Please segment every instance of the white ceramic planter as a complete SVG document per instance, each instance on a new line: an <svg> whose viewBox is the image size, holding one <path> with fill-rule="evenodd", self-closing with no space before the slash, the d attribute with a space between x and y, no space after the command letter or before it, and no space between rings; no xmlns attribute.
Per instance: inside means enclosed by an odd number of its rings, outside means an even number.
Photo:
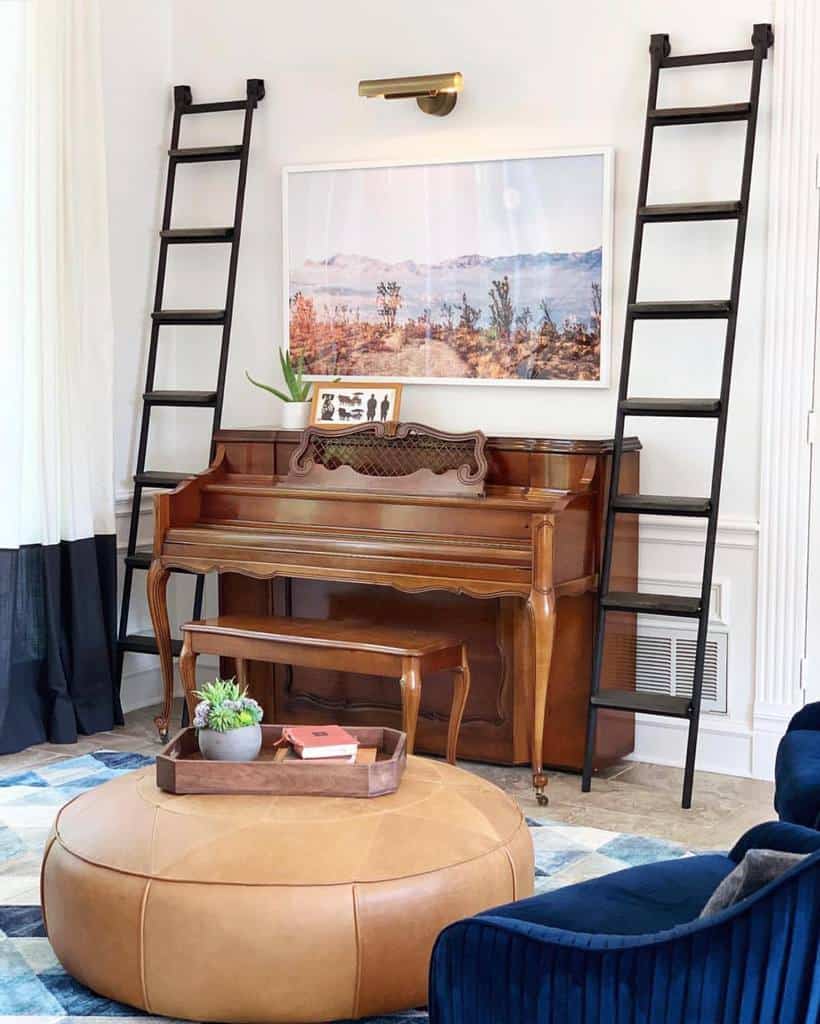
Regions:
<svg viewBox="0 0 820 1024"><path fill-rule="evenodd" d="M256 724L221 732L201 727L198 732L198 744L203 757L208 760L240 762L256 760L261 749L262 735L260 726Z"/></svg>
<svg viewBox="0 0 820 1024"><path fill-rule="evenodd" d="M282 428L287 429L303 429L308 426L311 406L311 401L305 402L282 402L280 419Z"/></svg>

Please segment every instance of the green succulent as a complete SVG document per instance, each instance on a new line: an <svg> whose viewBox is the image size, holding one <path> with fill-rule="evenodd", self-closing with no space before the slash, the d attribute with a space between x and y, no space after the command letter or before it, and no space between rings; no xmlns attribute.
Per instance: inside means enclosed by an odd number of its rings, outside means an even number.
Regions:
<svg viewBox="0 0 820 1024"><path fill-rule="evenodd" d="M217 679L206 684L194 694L199 700L194 713L193 725L198 728L208 728L221 732L261 723L263 715L260 705L247 695L247 690L241 690L234 678L227 680Z"/></svg>
<svg viewBox="0 0 820 1024"><path fill-rule="evenodd" d="M228 680L216 679L203 685L201 690L195 691L195 696L214 705L220 704L226 700L239 700L242 695L234 677Z"/></svg>

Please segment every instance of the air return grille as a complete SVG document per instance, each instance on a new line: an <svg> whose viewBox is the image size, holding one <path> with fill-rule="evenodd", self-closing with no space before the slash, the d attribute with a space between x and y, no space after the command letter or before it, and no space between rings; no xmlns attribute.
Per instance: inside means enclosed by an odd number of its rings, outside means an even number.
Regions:
<svg viewBox="0 0 820 1024"><path fill-rule="evenodd" d="M634 638L621 638L624 655L631 653L626 650L634 644L636 687L640 692L685 696L691 696L696 642L696 633L692 630L653 629L642 625ZM727 713L727 633L708 633L704 674L702 708L704 712Z"/></svg>

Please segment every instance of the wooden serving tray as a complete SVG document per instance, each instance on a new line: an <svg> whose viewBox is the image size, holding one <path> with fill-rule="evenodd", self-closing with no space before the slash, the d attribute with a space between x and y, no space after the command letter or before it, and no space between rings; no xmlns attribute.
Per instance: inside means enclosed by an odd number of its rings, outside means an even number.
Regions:
<svg viewBox="0 0 820 1024"><path fill-rule="evenodd" d="M401 731L379 727L345 727L360 742L360 758L353 764L327 763L290 759L277 761L275 745L286 726L262 724L262 749L257 759L249 762L224 762L204 759L199 749L196 728L188 727L179 732L156 758L156 780L159 788L173 794L256 794L372 798L396 792L406 763L406 735ZM367 748L375 748L375 759Z"/></svg>

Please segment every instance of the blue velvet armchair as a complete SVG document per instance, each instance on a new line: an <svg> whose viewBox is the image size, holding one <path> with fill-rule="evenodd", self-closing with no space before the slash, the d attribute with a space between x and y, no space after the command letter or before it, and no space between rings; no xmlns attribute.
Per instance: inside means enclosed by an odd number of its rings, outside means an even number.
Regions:
<svg viewBox="0 0 820 1024"><path fill-rule="evenodd" d="M806 706L794 715L778 748L775 773L776 782L775 797L775 807L781 820L816 829L820 828L820 703L813 703Z"/></svg>
<svg viewBox="0 0 820 1024"><path fill-rule="evenodd" d="M453 924L440 934L431 959L430 1024L816 1024L820 1019L820 832L779 821L753 827L728 855L710 854L636 867L513 903ZM735 906L702 920L697 916L716 887L752 847L811 854L785 874Z"/></svg>

